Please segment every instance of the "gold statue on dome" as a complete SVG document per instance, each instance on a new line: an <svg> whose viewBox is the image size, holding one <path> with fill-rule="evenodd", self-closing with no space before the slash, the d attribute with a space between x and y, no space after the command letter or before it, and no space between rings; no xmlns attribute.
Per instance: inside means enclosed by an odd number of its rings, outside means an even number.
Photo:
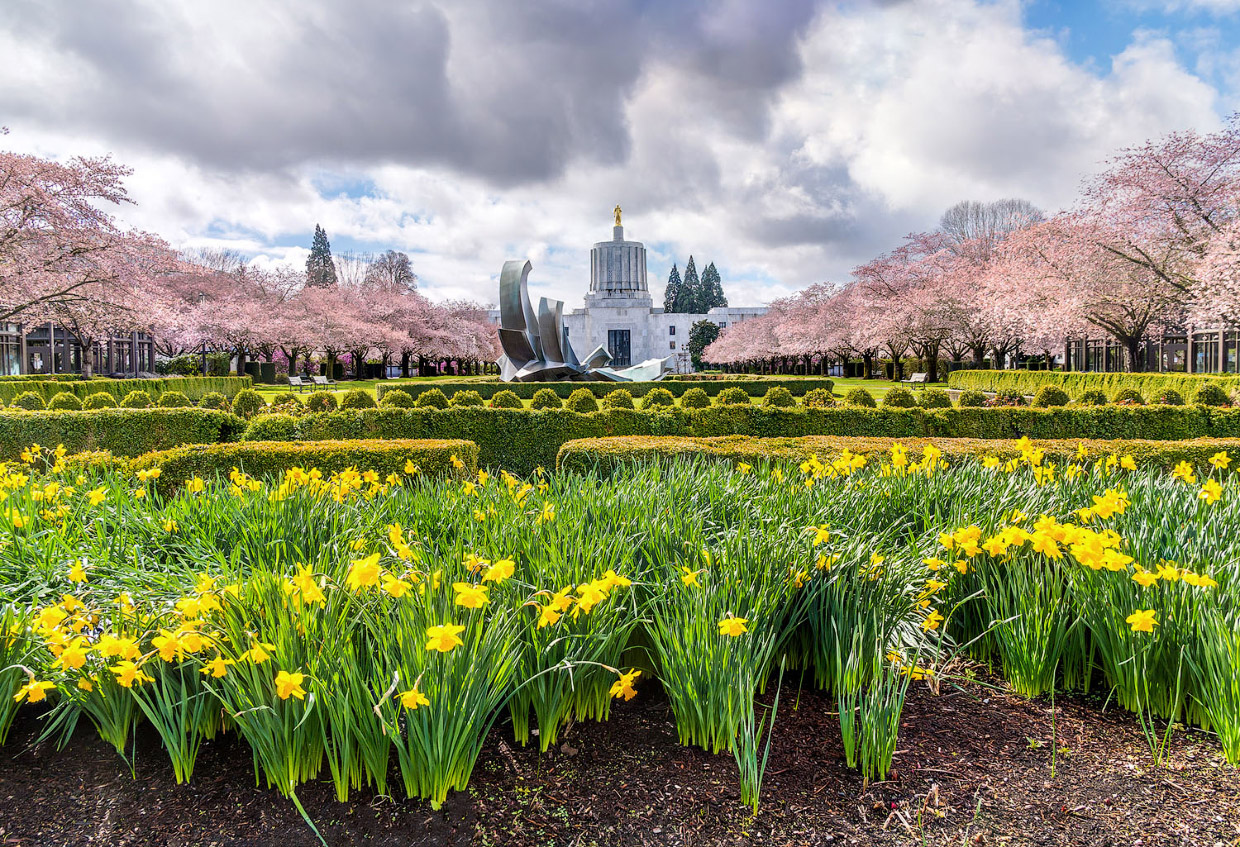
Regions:
<svg viewBox="0 0 1240 847"><path fill-rule="evenodd" d="M617 204L613 210L614 218L614 222L617 227L621 226L621 213L622 211L620 205Z"/></svg>

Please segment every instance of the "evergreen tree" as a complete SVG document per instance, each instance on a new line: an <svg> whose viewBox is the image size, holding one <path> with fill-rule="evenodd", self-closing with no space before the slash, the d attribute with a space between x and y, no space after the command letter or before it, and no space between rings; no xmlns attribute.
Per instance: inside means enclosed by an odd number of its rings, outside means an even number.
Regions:
<svg viewBox="0 0 1240 847"><path fill-rule="evenodd" d="M664 297L664 312L676 312L675 305L682 286L680 275L675 263L669 274Z"/></svg>
<svg viewBox="0 0 1240 847"><path fill-rule="evenodd" d="M694 258L690 256L683 278L681 286L676 298L673 311L679 313L695 313L699 312L698 306L700 302L701 284L695 264Z"/></svg>
<svg viewBox="0 0 1240 847"><path fill-rule="evenodd" d="M701 282L703 293L702 311L705 312L714 307L728 307L728 302L721 285L721 276L712 261L702 273Z"/></svg>
<svg viewBox="0 0 1240 847"><path fill-rule="evenodd" d="M698 370L702 369L703 363L701 356L705 348L719 338L720 328L712 321L703 319L695 322L691 327L689 335L688 347L694 368Z"/></svg>
<svg viewBox="0 0 1240 847"><path fill-rule="evenodd" d="M312 287L331 287L336 285L337 281L336 271L332 257L330 246L325 231L316 223L314 236L306 266L306 285Z"/></svg>

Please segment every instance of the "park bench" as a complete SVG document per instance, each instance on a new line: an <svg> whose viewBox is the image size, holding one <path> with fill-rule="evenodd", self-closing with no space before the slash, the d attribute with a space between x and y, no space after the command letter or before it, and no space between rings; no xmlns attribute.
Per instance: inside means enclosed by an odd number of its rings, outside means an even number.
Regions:
<svg viewBox="0 0 1240 847"><path fill-rule="evenodd" d="M312 376L314 386L327 386L337 384L334 380L329 379L325 376Z"/></svg>
<svg viewBox="0 0 1240 847"><path fill-rule="evenodd" d="M928 373L921 372L911 374L910 379L902 380L902 384L906 384L924 388L926 386L928 379Z"/></svg>
<svg viewBox="0 0 1240 847"><path fill-rule="evenodd" d="M312 388L312 383L308 382L299 376L290 376L289 381L290 391L296 390L299 394L302 390Z"/></svg>

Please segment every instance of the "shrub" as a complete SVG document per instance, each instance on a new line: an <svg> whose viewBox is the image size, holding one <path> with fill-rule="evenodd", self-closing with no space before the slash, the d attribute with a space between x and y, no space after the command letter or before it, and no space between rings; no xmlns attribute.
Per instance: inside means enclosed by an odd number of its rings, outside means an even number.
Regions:
<svg viewBox="0 0 1240 847"><path fill-rule="evenodd" d="M774 386L767 391L763 398L761 405L765 408L790 408L796 406L796 400L788 389L783 386Z"/></svg>
<svg viewBox="0 0 1240 847"><path fill-rule="evenodd" d="M920 394L918 398L919 405L923 408L952 408L952 403L949 395L945 390L938 388L926 388Z"/></svg>
<svg viewBox="0 0 1240 847"><path fill-rule="evenodd" d="M682 408L690 409L695 408L705 408L711 405L710 397L701 387L691 387L681 397L680 404Z"/></svg>
<svg viewBox="0 0 1240 847"><path fill-rule="evenodd" d="M1082 392L1078 395L1075 401L1077 405L1090 406L1103 406L1109 404L1109 399L1104 391L1097 389L1090 389Z"/></svg>
<svg viewBox="0 0 1240 847"><path fill-rule="evenodd" d="M875 408L877 405L872 395L867 389L860 387L854 387L847 392L844 397L844 402L846 405L870 408Z"/></svg>
<svg viewBox="0 0 1240 847"><path fill-rule="evenodd" d="M815 388L807 392L802 399L802 405L808 408L823 408L835 406L837 404L831 391L823 388Z"/></svg>
<svg viewBox="0 0 1240 847"><path fill-rule="evenodd" d="M596 397L588 388L578 388L571 393L565 402L565 408L578 413L589 413L596 412L599 407Z"/></svg>
<svg viewBox="0 0 1240 847"><path fill-rule="evenodd" d="M196 409L130 409L106 408L87 413L62 411L35 411L18 414L0 414L0 461L17 459L21 452L32 443L62 444L70 454L86 451L105 450L117 456L128 457L181 444L211 443L236 440L244 429L244 422L230 414L216 411Z"/></svg>
<svg viewBox="0 0 1240 847"><path fill-rule="evenodd" d="M1240 387L1240 376L1174 373L1078 372L1012 370L961 370L948 374L949 387L961 389L970 388L994 391L1004 388L1019 390L1027 394L1034 394L1043 384L1057 384L1075 398L1086 390L1102 390L1110 394L1121 388L1130 387L1140 391L1144 397L1154 397L1164 390L1174 389L1184 397L1191 397L1199 386L1207 382L1216 383L1228 391Z"/></svg>
<svg viewBox="0 0 1240 847"><path fill-rule="evenodd" d="M724 389L717 394L714 400L715 404L720 406L729 405L751 405L750 395L743 389L736 386L732 386Z"/></svg>
<svg viewBox="0 0 1240 847"><path fill-rule="evenodd" d="M341 409L365 409L376 408L377 404L371 394L363 389L357 388L353 388L344 392L339 404Z"/></svg>
<svg viewBox="0 0 1240 847"><path fill-rule="evenodd" d="M335 396L332 392L324 390L317 390L308 395L306 402L306 407L308 411L316 413L321 412L329 412L334 411L339 407Z"/></svg>
<svg viewBox="0 0 1240 847"><path fill-rule="evenodd" d="M63 392L53 396L47 405L47 410L74 411L80 411L83 407L82 401L74 394L67 392Z"/></svg>
<svg viewBox="0 0 1240 847"><path fill-rule="evenodd" d="M1118 405L1144 405L1145 401L1144 397L1136 388L1126 387L1116 391L1112 399L1113 402Z"/></svg>
<svg viewBox="0 0 1240 847"><path fill-rule="evenodd" d="M493 395L488 405L493 408L505 408L518 409L523 408L524 405L520 397L514 392L510 390L504 390Z"/></svg>
<svg viewBox="0 0 1240 847"><path fill-rule="evenodd" d="M449 404L447 398L441 390L437 388L433 388L419 394L415 399L415 408L447 409Z"/></svg>
<svg viewBox="0 0 1240 847"><path fill-rule="evenodd" d="M626 389L614 389L604 396L600 404L602 409L634 409L633 399L631 393Z"/></svg>
<svg viewBox="0 0 1240 847"><path fill-rule="evenodd" d="M236 394L232 402L234 414L247 419L252 417L265 407L266 403L260 395L253 389L244 389Z"/></svg>
<svg viewBox="0 0 1240 847"><path fill-rule="evenodd" d="M481 407L485 406L485 402L479 393L474 390L457 390L450 399L450 406L455 407Z"/></svg>
<svg viewBox="0 0 1240 847"><path fill-rule="evenodd" d="M57 393L70 392L84 400L90 394L100 392L111 394L118 402L132 390L139 389L156 396L165 391L173 390L180 391L193 400L210 391L218 391L228 396L251 384L250 378L173 377L154 379L120 379L96 378L87 380L71 375L57 375L53 378L18 377L6 380L0 378L0 402L11 403L18 394L29 391L39 394L46 402Z"/></svg>
<svg viewBox="0 0 1240 847"><path fill-rule="evenodd" d="M1020 407L1026 405L1026 401L1024 395L1018 390L1008 389L1004 389L999 391L995 392L994 396L987 401L987 405L991 406L1014 407Z"/></svg>
<svg viewBox="0 0 1240 847"><path fill-rule="evenodd" d="M155 484L163 494L170 494L195 476L206 478L226 476L234 466L254 477L276 476L295 466L318 468L326 476L353 466L361 471L374 470L384 477L390 473L404 475L407 461L416 464L421 475L466 479L477 476L478 447L466 440L403 440L361 440L306 442L284 442L270 441L188 446L148 453L132 461L129 466L132 472L158 467L162 471ZM454 456L464 465L457 469L452 461Z"/></svg>
<svg viewBox="0 0 1240 847"><path fill-rule="evenodd" d="M142 409L151 408L153 405L152 399L147 391L143 390L133 390L128 393L119 404L121 408L132 409Z"/></svg>
<svg viewBox="0 0 1240 847"><path fill-rule="evenodd" d="M187 396L181 392L177 391L165 391L159 397L157 404L158 408L187 408L193 405Z"/></svg>
<svg viewBox="0 0 1240 847"><path fill-rule="evenodd" d="M409 393L399 389L394 391L385 392L384 396L379 400L378 406L381 408L414 408L414 399Z"/></svg>
<svg viewBox="0 0 1240 847"><path fill-rule="evenodd" d="M969 389L961 392L957 400L958 407L985 407L987 404L987 396L981 391Z"/></svg>
<svg viewBox="0 0 1240 847"><path fill-rule="evenodd" d="M696 374L677 377L673 375L657 381L629 382L621 384L636 400L655 388L665 388L678 398L693 387L701 388L711 397L727 387L740 387L752 396L760 398L766 390L779 384L787 387L795 397L799 398L806 392L816 388L834 389L834 381L828 378L816 377L781 378L731 374L705 380ZM575 390L583 386L581 382L563 381L549 383L529 382L504 382L495 377L481 379L420 381L414 382L391 380L379 382L375 390L379 399L388 390L405 390L416 398L420 393L437 387L448 396L460 389L477 390L487 401L501 391L511 391L527 402L539 389L550 388L564 400ZM616 384L597 382L584 385L593 391L597 399Z"/></svg>
<svg viewBox="0 0 1240 847"><path fill-rule="evenodd" d="M38 411L46 409L46 404L43 397L36 393L27 391L19 394L13 400L11 404L12 408L23 409L29 411Z"/></svg>
<svg viewBox="0 0 1240 847"><path fill-rule="evenodd" d="M305 407L295 395L290 393L278 397L268 406L260 410L259 414L272 413L300 414L306 411Z"/></svg>
<svg viewBox="0 0 1240 847"><path fill-rule="evenodd" d="M1032 401L1032 405L1039 408L1065 406L1069 403L1070 399L1066 391L1056 385L1051 385L1047 384L1039 388Z"/></svg>
<svg viewBox="0 0 1240 847"><path fill-rule="evenodd" d="M1222 407L1231 405L1230 399L1226 391L1217 384L1207 383L1197 389L1192 398L1192 402L1197 405Z"/></svg>
<svg viewBox="0 0 1240 847"><path fill-rule="evenodd" d="M648 392L642 399L641 408L644 410L673 407L675 406L675 399L671 392L664 388L657 388Z"/></svg>
<svg viewBox="0 0 1240 847"><path fill-rule="evenodd" d="M1161 405L1178 406L1184 405L1184 400L1181 394L1177 391L1173 389L1167 389L1160 392L1155 398L1154 402Z"/></svg>
<svg viewBox="0 0 1240 847"><path fill-rule="evenodd" d="M209 409L213 409L226 412L231 410L231 403L225 395L219 392L208 392L198 402L198 408Z"/></svg>
<svg viewBox="0 0 1240 847"><path fill-rule="evenodd" d="M105 392L95 392L87 396L83 404L83 408L87 410L92 410L117 407L117 402L115 398L112 394Z"/></svg>
<svg viewBox="0 0 1240 847"><path fill-rule="evenodd" d="M895 387L887 391L882 400L882 406L893 408L913 408L917 406L916 398L910 390L902 387Z"/></svg>
<svg viewBox="0 0 1240 847"><path fill-rule="evenodd" d="M536 410L553 409L559 409L562 405L562 401L558 394L553 390L549 388L543 388L535 392L531 401L531 408Z"/></svg>

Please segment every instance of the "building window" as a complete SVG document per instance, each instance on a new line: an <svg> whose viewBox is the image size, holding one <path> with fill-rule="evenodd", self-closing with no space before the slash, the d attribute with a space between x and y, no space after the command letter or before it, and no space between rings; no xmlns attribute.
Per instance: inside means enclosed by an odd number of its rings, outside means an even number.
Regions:
<svg viewBox="0 0 1240 847"><path fill-rule="evenodd" d="M728 324L727 323L726 321L722 321L718 324L720 329L726 328Z"/></svg>
<svg viewBox="0 0 1240 847"><path fill-rule="evenodd" d="M612 356L611 366L619 369L631 366L631 353L630 330L608 330L608 351Z"/></svg>
<svg viewBox="0 0 1240 847"><path fill-rule="evenodd" d="M676 334L676 326L673 325L669 327L669 335L671 336L675 336Z"/></svg>
<svg viewBox="0 0 1240 847"><path fill-rule="evenodd" d="M676 342L671 340L670 345L670 349L675 351L676 347Z"/></svg>

